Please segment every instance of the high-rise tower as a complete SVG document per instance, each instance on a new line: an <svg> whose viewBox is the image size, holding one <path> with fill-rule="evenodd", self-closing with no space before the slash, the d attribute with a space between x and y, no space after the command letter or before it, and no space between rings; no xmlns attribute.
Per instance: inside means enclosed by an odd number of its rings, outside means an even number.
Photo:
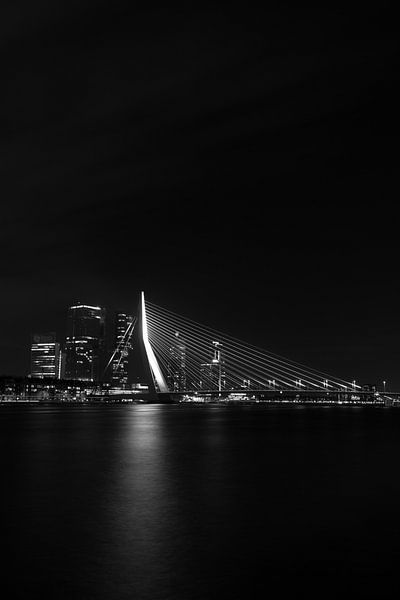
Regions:
<svg viewBox="0 0 400 600"><path fill-rule="evenodd" d="M200 364L200 389L207 389L222 391L226 386L225 363L222 351L222 344L218 341L212 341L212 358L211 362Z"/></svg>
<svg viewBox="0 0 400 600"><path fill-rule="evenodd" d="M111 377L113 385L120 386L127 384L128 380L128 371L129 351L132 347L130 339L129 330L133 322L133 316L118 311L115 316L114 350L115 352L111 365L112 373Z"/></svg>
<svg viewBox="0 0 400 600"><path fill-rule="evenodd" d="M66 378L71 379L91 381L99 381L104 358L105 328L105 309L99 306L95 306L78 303L68 309L67 333L66 342Z"/></svg>
<svg viewBox="0 0 400 600"><path fill-rule="evenodd" d="M187 382L186 379L186 345L179 332L177 330L174 337L171 341L169 348L168 363L167 367L168 371L167 380L168 386L171 391L185 390Z"/></svg>
<svg viewBox="0 0 400 600"><path fill-rule="evenodd" d="M56 334L52 332L51 333L33 334L31 345L31 377L48 378L59 378L60 344L56 340Z"/></svg>

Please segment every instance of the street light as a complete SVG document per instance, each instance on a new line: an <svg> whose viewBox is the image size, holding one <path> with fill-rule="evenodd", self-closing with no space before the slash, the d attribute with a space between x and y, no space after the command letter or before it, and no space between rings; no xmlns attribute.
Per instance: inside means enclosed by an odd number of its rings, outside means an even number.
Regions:
<svg viewBox="0 0 400 600"><path fill-rule="evenodd" d="M383 381L384 391L385 394L386 386L386 381Z"/></svg>

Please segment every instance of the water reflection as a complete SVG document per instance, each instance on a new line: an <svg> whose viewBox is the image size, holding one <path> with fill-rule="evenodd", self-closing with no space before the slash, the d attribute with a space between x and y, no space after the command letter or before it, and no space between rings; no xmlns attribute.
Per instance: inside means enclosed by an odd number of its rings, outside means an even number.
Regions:
<svg viewBox="0 0 400 600"><path fill-rule="evenodd" d="M231 598L256 597L278 581L282 594L289 581L318 598L322 588L339 589L345 584L366 597L379 589L381 599L394 580L400 547L398 509L400 485L395 475L400 448L399 435L400 413L372 409L274 408L257 407L135 406L7 408L0 417L1 465L3 476L2 513L5 517L3 529L9 554L5 566L16 595L27 596L46 590L58 598L200 599L220 597L223 593ZM19 577L11 579L11 566L18 564Z"/></svg>

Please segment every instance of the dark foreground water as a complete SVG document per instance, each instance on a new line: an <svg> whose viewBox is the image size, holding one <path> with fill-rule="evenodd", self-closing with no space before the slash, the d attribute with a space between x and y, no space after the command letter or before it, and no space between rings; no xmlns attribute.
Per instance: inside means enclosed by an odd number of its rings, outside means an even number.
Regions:
<svg viewBox="0 0 400 600"><path fill-rule="evenodd" d="M281 598L290 588L296 598L305 592L309 598L337 597L347 594L362 598L393 598L397 592L400 567L400 410L379 408L223 407L180 405L160 406L12 407L0 405L2 552L0 589L4 598L30 598L34 595L73 599L166 599L181 600L221 598Z"/></svg>

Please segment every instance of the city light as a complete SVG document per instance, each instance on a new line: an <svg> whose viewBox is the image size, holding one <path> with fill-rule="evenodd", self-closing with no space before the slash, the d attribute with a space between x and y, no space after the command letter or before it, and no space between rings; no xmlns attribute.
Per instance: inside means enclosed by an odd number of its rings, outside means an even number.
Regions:
<svg viewBox="0 0 400 600"><path fill-rule="evenodd" d="M238 394L250 400L274 402L278 396L283 402L324 402L353 403L384 402L375 385L358 385L355 379L348 381L316 371L302 364L291 361L153 304L146 302L142 291L138 309L139 318L122 313L115 313L115 335L112 351L105 348L105 308L80 303L69 307L65 343L62 349L54 334L35 334L32 339L29 393L38 394L45 389L35 379L59 380L60 395L64 394L62 380L87 382L91 391L87 393L84 385L80 391L75 388L73 397L90 398L112 395L129 397L132 384L128 383L128 355L133 346L133 332L136 331L134 342L143 353L145 370L144 385L152 401L167 398L179 399L179 394L192 397L216 398L220 401ZM382 379L383 392L386 396L387 381ZM393 393L385 401L397 400ZM71 398L72 391L64 391ZM24 392L18 391L18 398Z"/></svg>

